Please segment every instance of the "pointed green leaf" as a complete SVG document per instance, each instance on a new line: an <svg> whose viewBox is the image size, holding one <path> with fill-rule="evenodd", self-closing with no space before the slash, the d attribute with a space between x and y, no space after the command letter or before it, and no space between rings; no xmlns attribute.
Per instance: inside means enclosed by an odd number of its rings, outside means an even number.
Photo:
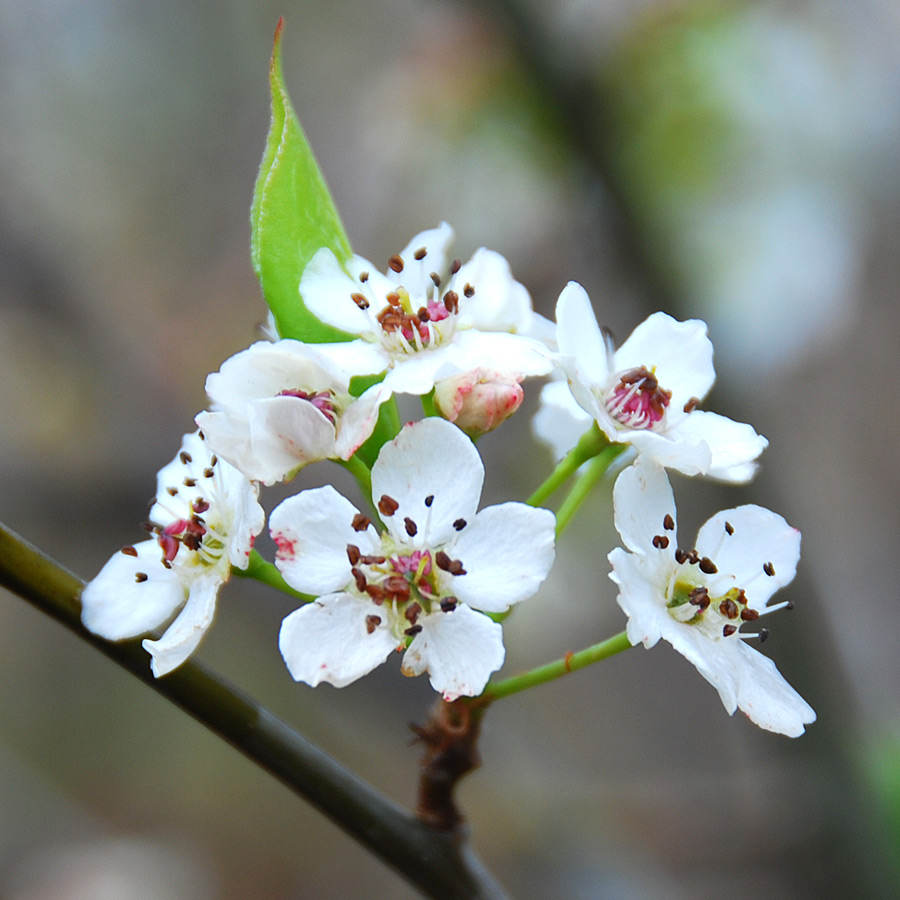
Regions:
<svg viewBox="0 0 900 900"><path fill-rule="evenodd" d="M351 248L336 208L292 106L283 79L280 48L283 20L278 20L270 67L272 118L251 208L251 259L266 301L273 314L280 336L313 343L346 340L351 336L321 322L306 309L298 289L303 268L318 249L328 246L343 263L351 257Z"/></svg>

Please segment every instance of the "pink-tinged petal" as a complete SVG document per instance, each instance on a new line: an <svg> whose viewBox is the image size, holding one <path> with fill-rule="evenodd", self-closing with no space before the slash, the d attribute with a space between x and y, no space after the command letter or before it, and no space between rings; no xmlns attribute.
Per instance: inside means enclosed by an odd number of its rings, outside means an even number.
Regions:
<svg viewBox="0 0 900 900"><path fill-rule="evenodd" d="M559 461L574 447L580 438L591 426L594 420L575 400L566 382L562 381L553 381L543 386L541 392L538 410L533 417L531 423L534 436L549 447L555 460Z"/></svg>
<svg viewBox="0 0 900 900"><path fill-rule="evenodd" d="M560 354L572 361L566 368L570 378L586 386L596 385L605 387L610 375L606 344L590 303L590 299L582 286L575 282L569 282L560 295L556 306L557 338ZM576 393L576 399L583 404L581 399Z"/></svg>
<svg viewBox="0 0 900 900"><path fill-rule="evenodd" d="M480 497L484 476L484 469L479 455L471 441L461 430L440 418L428 418L405 426L394 440L384 445L372 469L372 501L377 505L382 496L390 497L399 504L398 512L382 518L392 534L400 542L414 546L431 546L441 543L456 534L452 524L459 519L473 520ZM405 524L407 517L417 525L417 534L411 538Z"/></svg>
<svg viewBox="0 0 900 900"><path fill-rule="evenodd" d="M81 595L82 621L88 630L108 640L120 640L135 637L161 627L185 601L188 593L173 569L166 569L162 564L162 551L156 540L146 540L135 545L136 556L118 552L113 555L94 579L87 584Z"/></svg>
<svg viewBox="0 0 900 900"><path fill-rule="evenodd" d="M396 642L391 633L385 611L370 601L339 593L322 597L288 615L283 621L279 637L279 648L292 677L313 686L325 681L337 687L346 686L369 672L382 663L390 652L396 648Z"/></svg>
<svg viewBox="0 0 900 900"><path fill-rule="evenodd" d="M404 264L403 271L394 275L398 284L402 284L413 298L423 298L433 290L433 283L430 276L433 271L442 276L448 266L448 252L454 238L454 230L448 223L442 222L438 227L426 230L414 236L406 247L399 254ZM415 260L415 254L423 249L427 251L421 260Z"/></svg>
<svg viewBox="0 0 900 900"><path fill-rule="evenodd" d="M607 556L613 568L608 577L621 588L616 601L628 617L627 636L632 645L641 643L649 649L657 643L671 620L665 605L665 599L661 592L666 577L661 568L662 561L626 552L621 548L616 548Z"/></svg>
<svg viewBox="0 0 900 900"><path fill-rule="evenodd" d="M615 370L618 372L643 366L653 370L662 388L672 391L672 400L666 416L673 425L685 415L682 408L693 397L703 400L715 381L712 345L708 337L706 324L700 320L678 321L664 313L656 312L640 324L615 354Z"/></svg>
<svg viewBox="0 0 900 900"><path fill-rule="evenodd" d="M691 444L704 443L710 448L710 462L704 474L731 483L744 483L753 478L757 468L756 461L768 444L767 439L759 435L751 425L737 422L718 414L697 410L688 415L675 427L667 432L667 436L675 441L685 441Z"/></svg>
<svg viewBox="0 0 900 900"><path fill-rule="evenodd" d="M491 674L502 666L505 658L501 625L461 604L451 613L435 613L419 619L422 630L414 639L405 653L402 666L403 675L414 676L428 671L432 687L441 693L446 701L451 701L460 696L477 696L483 691Z"/></svg>
<svg viewBox="0 0 900 900"><path fill-rule="evenodd" d="M514 278L508 261L501 254L481 247L453 278L450 287L459 294L460 317L481 331L496 332L523 333L530 327L533 314L531 297L526 288ZM472 285L476 292L470 297L466 297L465 285Z"/></svg>
<svg viewBox="0 0 900 900"><path fill-rule="evenodd" d="M806 725L816 721L816 712L787 682L770 659L741 641L740 650L741 666L737 669L738 681L737 705L755 724L764 729L791 737L797 737L804 733Z"/></svg>
<svg viewBox="0 0 900 900"><path fill-rule="evenodd" d="M377 422L380 406L391 398L391 391L380 383L374 385L346 407L339 420L337 438L335 444L335 455L342 459L349 459L356 451L371 435Z"/></svg>
<svg viewBox="0 0 900 900"><path fill-rule="evenodd" d="M690 476L707 473L712 461L712 454L708 445L702 439L695 442L675 439L668 434L661 434L647 430L633 430L620 433L619 440L629 443L636 449L640 456L645 457L666 468L670 468Z"/></svg>
<svg viewBox="0 0 900 900"><path fill-rule="evenodd" d="M615 526L626 546L635 553L653 555L664 553L671 558L677 545L677 517L673 494L665 470L651 461L639 456L634 464L624 469L617 479L613 491ZM659 537L669 538L667 542L658 540Z"/></svg>
<svg viewBox="0 0 900 900"><path fill-rule="evenodd" d="M532 596L549 573L555 554L555 516L549 510L531 507L521 503L510 502L489 507L481 511L462 528L457 539L447 550L452 558L460 560L465 570L465 575L453 576L449 590L468 606L488 612L503 612L511 606Z"/></svg>
<svg viewBox="0 0 900 900"><path fill-rule="evenodd" d="M322 247L311 259L304 270L299 287L299 292L308 310L321 321L352 334L365 334L371 330L371 320L366 311L359 308L352 298L353 294L359 292L360 286L355 276L362 271L375 272L370 262L356 255L348 262L346 272L331 250Z"/></svg>
<svg viewBox="0 0 900 900"><path fill-rule="evenodd" d="M217 594L222 582L221 578L212 573L192 580L187 602L177 617L158 640L146 639L141 643L151 656L151 668L155 677L162 677L180 666L195 650L211 625L215 613Z"/></svg>
<svg viewBox="0 0 900 900"><path fill-rule="evenodd" d="M709 557L717 565L719 576L724 580L733 575L733 583L725 585L725 590L732 586L744 589L750 606L760 611L776 591L793 580L800 555L801 534L776 513L755 505L748 505L719 512L703 525L698 535L696 549L700 555ZM711 582L711 588L718 586Z"/></svg>
<svg viewBox="0 0 900 900"><path fill-rule="evenodd" d="M370 525L365 531L355 532L352 525L357 509L330 485L304 491L283 501L271 514L269 523L271 535L278 547L275 563L288 583L297 590L305 593L322 594L344 588L352 581L351 568L347 553L348 544L358 546L364 555L373 552L378 544L375 529Z"/></svg>

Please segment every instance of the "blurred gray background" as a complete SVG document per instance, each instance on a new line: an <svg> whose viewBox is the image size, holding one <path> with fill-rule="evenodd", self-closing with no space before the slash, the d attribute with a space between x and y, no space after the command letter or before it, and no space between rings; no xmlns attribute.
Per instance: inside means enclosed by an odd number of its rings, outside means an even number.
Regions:
<svg viewBox="0 0 900 900"><path fill-rule="evenodd" d="M156 477L204 404L204 376L253 340L265 311L249 262L248 206L268 124L267 66L276 19L285 14L284 75L357 251L382 263L417 231L445 219L455 226L463 259L482 243L505 254L546 315L568 279L581 280L620 342L653 309L709 320L720 380L706 407L752 423L771 440L758 481L745 489L676 481L685 536L718 509L753 501L776 509L805 534L800 578L786 591L798 608L773 618L766 650L820 715L805 738L789 742L724 714L715 692L671 648L636 649L581 674L499 704L486 719L482 767L461 788L477 848L516 898L887 898L899 889L894 859L900 839L900 593L897 589L900 311L897 301L900 14L893 0L743 3L642 0L314 0L289 3L0 0L0 519L87 579L118 546L136 539ZM17 598L0 592L0 895L7 900L203 900L414 897L404 883L228 747ZM434 697L425 679L403 680L395 660L344 691L294 685L276 652L277 629L291 602L242 582L223 591L218 620L198 655L397 800L413 803L417 756L406 723L423 720ZM539 663L623 629L604 558L613 545L608 490L600 490L566 538L549 585L506 623L507 673ZM519 417L481 443L489 472L485 502L527 497L552 461L528 442L534 387ZM331 475L326 463L298 477L297 489Z"/></svg>

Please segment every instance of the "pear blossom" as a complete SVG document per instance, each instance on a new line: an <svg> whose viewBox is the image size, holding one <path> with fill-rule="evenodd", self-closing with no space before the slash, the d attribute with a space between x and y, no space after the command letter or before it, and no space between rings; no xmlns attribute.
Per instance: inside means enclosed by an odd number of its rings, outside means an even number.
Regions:
<svg viewBox="0 0 900 900"><path fill-rule="evenodd" d="M628 616L627 635L631 643L652 647L662 638L695 665L701 675L716 688L729 715L739 708L755 723L766 730L798 737L817 715L781 675L771 660L748 645L747 638L766 639L767 629L750 634L740 631L743 625L791 605L789 601L767 605L773 593L793 580L800 553L800 534L779 515L753 504L719 512L700 528L694 549L684 550L677 542L675 501L664 469L641 457L618 477L614 490L615 525L628 551L619 547L608 555L613 568L610 578L619 586L618 603Z"/></svg>
<svg viewBox="0 0 900 900"><path fill-rule="evenodd" d="M594 423L594 418L578 404L564 379L557 378L550 381L543 386L539 395L539 405L531 421L532 431L535 437L549 448L555 461L560 461L574 448L580 438Z"/></svg>
<svg viewBox="0 0 900 900"><path fill-rule="evenodd" d="M456 425L473 438L492 430L516 412L524 397L520 377L510 375L487 368L479 368L440 381L435 384L434 395L435 407L444 418Z"/></svg>
<svg viewBox="0 0 900 900"><path fill-rule="evenodd" d="M406 650L401 670L408 676L429 672L431 685L447 699L478 695L505 658L501 626L483 613L499 613L534 594L553 563L555 518L551 512L518 503L505 503L477 511L485 471L475 446L458 428L436 417L404 426L397 438L384 445L372 469L372 498L385 527L381 531L331 486L309 489L285 500L270 515L270 530L278 548L275 562L290 586L318 597L289 615L282 624L279 646L292 677L314 686L324 681L342 688L382 663L392 650Z"/></svg>
<svg viewBox="0 0 900 900"><path fill-rule="evenodd" d="M546 374L553 368L547 347L554 341L554 325L534 312L527 289L513 278L508 262L499 254L481 247L468 263L448 259L447 250L454 236L451 226L445 223L416 235L403 251L390 257L385 275L364 258L354 255L344 267L327 247L317 251L305 269L298 289L309 311L324 322L360 338L353 342L353 375L385 373L384 386L394 393L427 394L438 380L489 365L517 378ZM341 345L331 344L320 347L323 353L345 353Z"/></svg>
<svg viewBox="0 0 900 900"><path fill-rule="evenodd" d="M605 340L592 311L589 298L581 285L571 281L560 295L557 306L557 334L561 364L565 370L574 399L595 419L610 441L629 444L662 465L689 475L702 474L733 483L748 482L756 472L756 459L769 443L750 426L697 408L714 383L713 350L704 322L698 320L678 321L659 311L639 325L617 351Z"/></svg>
<svg viewBox="0 0 900 900"><path fill-rule="evenodd" d="M180 666L198 646L212 622L219 588L230 576L232 566L246 570L254 538L263 528L266 515L257 501L258 487L225 461L215 457L199 432L185 435L178 455L158 473L158 490L150 510L150 530L154 537L117 551L81 593L82 620L87 630L113 641L132 638L163 626L178 613L159 640L145 639L141 645L150 653L153 675L160 677Z"/></svg>
<svg viewBox="0 0 900 900"><path fill-rule="evenodd" d="M212 409L195 417L212 451L254 480L270 485L292 476L304 464L328 458L348 459L373 432L381 403L391 395L380 385L375 385L358 398L349 395L350 375L334 350L329 355L319 352L319 345L309 345L294 340L260 341L227 360L218 372L207 377L206 387Z"/></svg>

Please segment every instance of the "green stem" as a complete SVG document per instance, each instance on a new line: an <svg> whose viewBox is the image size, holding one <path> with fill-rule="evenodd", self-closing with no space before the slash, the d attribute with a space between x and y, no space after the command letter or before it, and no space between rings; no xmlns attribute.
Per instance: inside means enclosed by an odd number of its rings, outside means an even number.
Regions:
<svg viewBox="0 0 900 900"><path fill-rule="evenodd" d="M613 444L608 446L590 462L585 471L581 474L556 514L556 536L559 538L589 494L595 484L604 476L615 459L626 449L626 445L618 444Z"/></svg>
<svg viewBox="0 0 900 900"><path fill-rule="evenodd" d="M434 391L432 390L431 392L421 395L421 404L425 417L439 417L440 414L436 407L434 397Z"/></svg>
<svg viewBox="0 0 900 900"><path fill-rule="evenodd" d="M251 550L249 563L247 569L242 569L232 566L231 571L233 576L250 578L269 585L306 603L310 602L316 598L312 595L305 594L295 590L289 586L275 565L264 559L254 548Z"/></svg>
<svg viewBox="0 0 900 900"><path fill-rule="evenodd" d="M215 673L190 660L162 679L153 678L140 639L111 643L87 631L81 623L79 598L84 582L0 524L0 585L23 597L193 717L297 793L426 895L437 900L506 900L506 895L475 857L463 835L457 831L442 831L424 824L322 751L247 695L240 692Z"/></svg>
<svg viewBox="0 0 900 900"><path fill-rule="evenodd" d="M577 444L557 466L548 478L540 485L526 502L533 506L542 506L547 499L564 484L567 479L583 464L597 455L610 446L610 442L595 424L579 439Z"/></svg>
<svg viewBox="0 0 900 900"><path fill-rule="evenodd" d="M353 475L357 482L363 497L367 500L371 499L372 494L371 477L371 471L359 456L355 455L348 460L336 460Z"/></svg>
<svg viewBox="0 0 900 900"><path fill-rule="evenodd" d="M559 678L628 649L631 645L624 631L602 642L575 653L567 654L562 658L529 671L488 685L485 691L471 702L486 706L496 700L551 681Z"/></svg>

